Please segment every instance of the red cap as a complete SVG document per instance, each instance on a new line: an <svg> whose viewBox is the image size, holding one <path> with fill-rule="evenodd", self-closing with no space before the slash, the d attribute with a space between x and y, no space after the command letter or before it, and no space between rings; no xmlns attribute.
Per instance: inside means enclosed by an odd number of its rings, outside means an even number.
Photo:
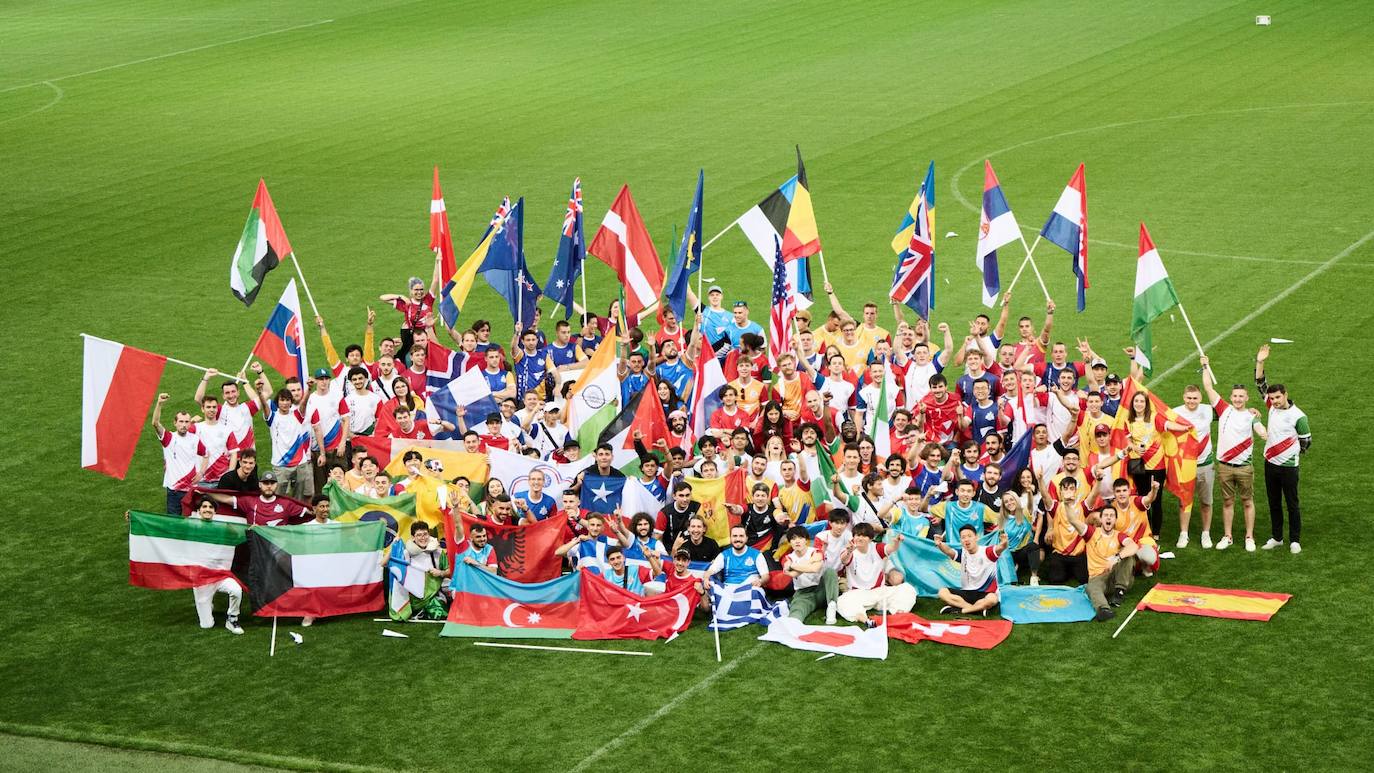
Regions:
<svg viewBox="0 0 1374 773"><path fill-rule="evenodd" d="M1098 424L1095 428L1095 434L1110 434L1110 427L1105 424Z"/></svg>

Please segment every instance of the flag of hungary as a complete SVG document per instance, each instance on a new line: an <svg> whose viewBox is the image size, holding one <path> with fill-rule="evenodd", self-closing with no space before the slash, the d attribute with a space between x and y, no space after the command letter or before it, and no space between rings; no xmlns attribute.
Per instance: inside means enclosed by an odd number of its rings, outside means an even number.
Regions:
<svg viewBox="0 0 1374 773"><path fill-rule="evenodd" d="M1148 375L1152 370L1151 323L1162 314L1180 303L1178 296L1144 223L1140 226L1139 251L1131 329L1131 336L1135 344L1135 359Z"/></svg>
<svg viewBox="0 0 1374 773"><path fill-rule="evenodd" d="M377 610L382 607L382 554L385 526L379 521L279 527L255 526L248 535L252 552L248 580L255 615L324 617Z"/></svg>
<svg viewBox="0 0 1374 773"><path fill-rule="evenodd" d="M281 260L291 255L292 250L264 181L260 180L248 219L232 259L230 273L230 284L232 293L247 306L251 306L267 273L278 265Z"/></svg>
<svg viewBox="0 0 1374 773"><path fill-rule="evenodd" d="M215 582L233 576L230 569L236 547L246 540L246 526L241 524L135 511L130 513L129 562L129 581L134 586L157 589L188 589Z"/></svg>

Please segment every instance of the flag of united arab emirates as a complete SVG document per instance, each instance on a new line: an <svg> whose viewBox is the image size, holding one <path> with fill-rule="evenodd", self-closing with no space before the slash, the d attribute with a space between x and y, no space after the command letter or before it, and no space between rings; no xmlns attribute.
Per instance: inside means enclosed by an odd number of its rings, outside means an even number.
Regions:
<svg viewBox="0 0 1374 773"><path fill-rule="evenodd" d="M377 521L279 527L258 526L249 531L252 554L248 582L255 615L324 617L377 610L383 607L381 552L384 538L384 525Z"/></svg>
<svg viewBox="0 0 1374 773"><path fill-rule="evenodd" d="M266 274L293 252L264 181L260 179L259 185L243 232L232 259L230 273L230 284L232 293L247 306L251 306Z"/></svg>

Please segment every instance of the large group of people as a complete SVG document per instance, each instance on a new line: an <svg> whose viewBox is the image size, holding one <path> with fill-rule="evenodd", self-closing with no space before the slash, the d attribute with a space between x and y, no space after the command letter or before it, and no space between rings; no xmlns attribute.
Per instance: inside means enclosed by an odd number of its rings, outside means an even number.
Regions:
<svg viewBox="0 0 1374 773"><path fill-rule="evenodd" d="M421 476L445 480L449 506L493 525L564 519L566 542L557 548L569 571L594 571L636 593L657 593L691 583L754 583L791 599L791 616L865 621L870 610L908 611L917 595L893 557L903 538L929 538L960 567L960 584L939 593L947 613L985 615L998 604L997 562L1009 552L1024 584L1084 583L1100 619L1109 619L1137 576L1152 576L1160 562L1165 473L1158 449L1168 432L1192 430L1200 443L1193 507L1180 510L1175 547L1190 546L1193 509L1199 511L1199 545L1224 551L1238 541L1255 551L1254 451L1259 438L1272 532L1261 548L1300 551L1299 460L1312 441L1307 419L1281 383L1267 379L1268 345L1259 349L1252 375L1268 414L1250 406L1250 386L1235 382L1223 396L1207 358L1201 358L1201 385L1186 386L1173 420L1156 411L1143 388L1123 405L1123 377L1086 339L1058 340L1054 302L1045 303L1042 320L1011 317L1011 293L1003 295L997 319L979 313L959 341L951 324L905 319L902 305L893 304L894 328L881 327L877 302L851 315L826 282L825 300L799 312L786 352L773 351L746 301L726 302L722 286L689 298L690 327L669 309L628 320L614 301L603 316L578 308L575 320L536 321L502 346L486 319L447 328L435 313L435 287L415 277L405 293L380 296L400 314L395 334L378 335L376 313L369 308L362 340L338 352L322 318L316 319L328 366L277 385L257 362L238 380L219 380L212 370L165 426L169 395L160 395L150 423L163 452L168 513L182 513L182 500L199 486L217 491L205 496L242 513L250 525L328 519L327 481L372 498L404 492ZM597 512L581 495L581 475L555 500L536 471L516 494L510 481L448 477L436 461L407 453L404 474L390 477L357 438L455 439L471 454L501 449L564 464L594 455L588 474L618 475L609 444L583 450L569 421L568 392L588 358L608 337L617 350L621 406L641 390L656 390L669 435L648 447L636 436L640 479L662 503L658 512ZM743 468L745 498L728 502L729 541L717 545L688 479L721 477ZM472 369L480 370L499 408L485 415L442 415L430 398L438 385ZM726 381L699 437L693 433L694 363L704 354L718 359ZM456 561L499 572L485 528L464 529ZM400 534L410 555L432 552L438 538L418 522L414 534ZM1027 464L1015 464L1008 454L1025 435L1031 436ZM1221 534L1213 531L1213 488L1221 489ZM1126 348L1127 379L1144 380ZM426 570L447 579L454 568L437 561ZM207 594L197 591L197 605L207 626ZM1244 533L1232 531L1238 500ZM239 629L234 594L229 629ZM256 443L254 428L266 428L267 443ZM212 518L214 501L194 512ZM890 436L869 436L876 425Z"/></svg>

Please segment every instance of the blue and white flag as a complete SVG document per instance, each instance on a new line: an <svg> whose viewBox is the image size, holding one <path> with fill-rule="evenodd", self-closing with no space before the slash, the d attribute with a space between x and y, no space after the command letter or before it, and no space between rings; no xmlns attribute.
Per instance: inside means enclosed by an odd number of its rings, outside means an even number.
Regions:
<svg viewBox="0 0 1374 773"><path fill-rule="evenodd" d="M767 601L763 589L748 583L730 586L720 586L713 583L710 589L713 612L713 621L710 625L710 630L732 630L751 624L767 626L775 620L785 617L789 611L787 601L780 601L775 604Z"/></svg>
<svg viewBox="0 0 1374 773"><path fill-rule="evenodd" d="M461 406L465 409L465 422L470 428L479 425L488 414L498 412L498 408L482 370L474 368L451 380L443 388L436 391L430 396L430 403L440 419L457 425L457 408Z"/></svg>
<svg viewBox="0 0 1374 773"><path fill-rule="evenodd" d="M583 218L583 203L580 179L575 177L561 230L558 248L548 277L543 287L549 299L564 307L563 319L571 317L576 281L582 274L586 251Z"/></svg>
<svg viewBox="0 0 1374 773"><path fill-rule="evenodd" d="M602 476L593 469L589 469L584 472L581 490L581 508L593 513L610 514L620 507L627 479L623 474Z"/></svg>
<svg viewBox="0 0 1374 773"><path fill-rule="evenodd" d="M1000 608L1002 617L1017 624L1036 623L1060 623L1088 621L1094 618L1095 611L1087 595L1086 587L1048 586L1007 586L999 586Z"/></svg>

